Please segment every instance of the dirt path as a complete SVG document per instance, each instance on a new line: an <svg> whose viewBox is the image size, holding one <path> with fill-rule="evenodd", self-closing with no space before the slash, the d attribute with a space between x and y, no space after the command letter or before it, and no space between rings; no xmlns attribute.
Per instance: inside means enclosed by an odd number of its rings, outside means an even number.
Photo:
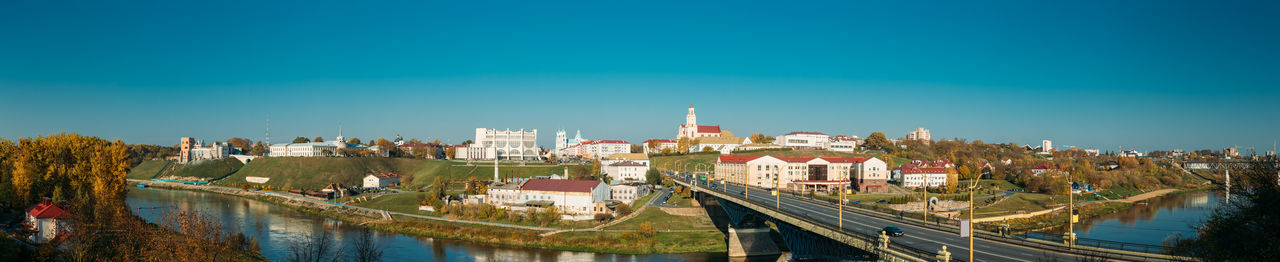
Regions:
<svg viewBox="0 0 1280 262"><path fill-rule="evenodd" d="M1114 201L1126 203L1132 203L1152 198L1164 195L1173 192L1177 191L1177 189L1160 189L1162 190L1153 191L1134 196L1125 199L1111 200Z"/></svg>

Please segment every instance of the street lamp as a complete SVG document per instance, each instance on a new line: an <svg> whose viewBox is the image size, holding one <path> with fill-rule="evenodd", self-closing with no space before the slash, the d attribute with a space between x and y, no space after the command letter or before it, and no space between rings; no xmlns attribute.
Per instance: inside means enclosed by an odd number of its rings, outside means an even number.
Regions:
<svg viewBox="0 0 1280 262"><path fill-rule="evenodd" d="M972 181L969 187L969 218L967 222L969 229L967 233L969 240L969 255L970 261L973 261L973 256L974 248L973 241L974 235L973 216L976 211L976 207L974 204L974 192L979 181L980 180L971 176Z"/></svg>
<svg viewBox="0 0 1280 262"><path fill-rule="evenodd" d="M773 195L775 195L776 199L775 198L776 209L780 211L780 195L779 180L775 175L773 182Z"/></svg>
<svg viewBox="0 0 1280 262"><path fill-rule="evenodd" d="M1068 180L1066 184L1067 188L1066 192L1067 192L1069 201L1068 210L1069 220L1068 218L1069 229L1065 235L1066 240L1069 248L1074 248L1075 241L1074 224L1078 220L1077 212L1074 208L1074 195L1072 191L1071 184L1071 177L1069 172L1066 176Z"/></svg>

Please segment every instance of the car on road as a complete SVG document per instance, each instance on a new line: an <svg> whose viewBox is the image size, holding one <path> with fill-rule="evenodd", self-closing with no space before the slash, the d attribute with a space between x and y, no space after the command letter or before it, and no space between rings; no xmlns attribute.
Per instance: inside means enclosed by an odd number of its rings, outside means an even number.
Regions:
<svg viewBox="0 0 1280 262"><path fill-rule="evenodd" d="M882 231L885 235L897 237L902 236L905 234L902 230L895 226L887 226L882 229Z"/></svg>

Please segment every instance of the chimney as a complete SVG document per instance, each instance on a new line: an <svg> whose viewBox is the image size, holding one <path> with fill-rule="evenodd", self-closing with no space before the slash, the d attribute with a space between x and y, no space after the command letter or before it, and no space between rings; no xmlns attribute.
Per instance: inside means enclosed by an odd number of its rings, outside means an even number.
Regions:
<svg viewBox="0 0 1280 262"><path fill-rule="evenodd" d="M42 198L41 204L44 205L50 205L52 204L52 200L50 198L46 197L44 198Z"/></svg>

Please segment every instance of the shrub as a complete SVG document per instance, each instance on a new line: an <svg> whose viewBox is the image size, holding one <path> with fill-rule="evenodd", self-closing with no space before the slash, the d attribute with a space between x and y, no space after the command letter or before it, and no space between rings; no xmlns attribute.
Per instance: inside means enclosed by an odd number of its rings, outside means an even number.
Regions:
<svg viewBox="0 0 1280 262"><path fill-rule="evenodd" d="M630 215L633 211L631 207L627 204L623 203L615 207L615 212L616 212L618 216L625 216Z"/></svg>
<svg viewBox="0 0 1280 262"><path fill-rule="evenodd" d="M598 213L594 215L594 220L598 222L607 222L613 219L613 215L605 213Z"/></svg>

